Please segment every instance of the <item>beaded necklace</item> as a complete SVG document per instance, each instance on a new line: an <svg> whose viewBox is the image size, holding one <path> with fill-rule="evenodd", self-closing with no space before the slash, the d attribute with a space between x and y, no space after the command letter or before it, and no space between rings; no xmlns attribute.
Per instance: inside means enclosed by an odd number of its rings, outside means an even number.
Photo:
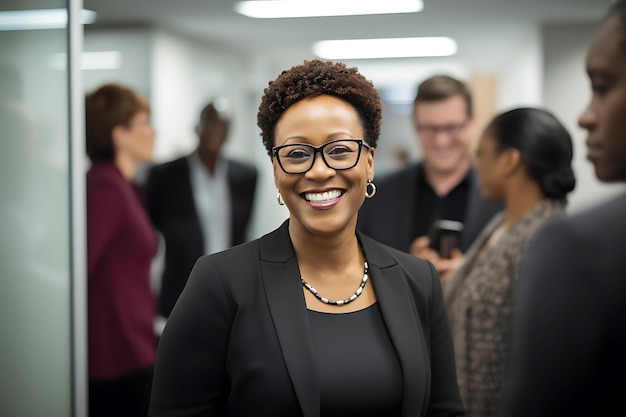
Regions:
<svg viewBox="0 0 626 417"><path fill-rule="evenodd" d="M359 296L360 296L368 280L368 265L366 260L364 263L364 274L359 286L355 292L349 298L342 300L337 300L337 301L328 299L319 294L316 289L306 282L302 276L301 277L302 286L312 293L317 299L326 304L340 306L347 304L355 300Z"/></svg>

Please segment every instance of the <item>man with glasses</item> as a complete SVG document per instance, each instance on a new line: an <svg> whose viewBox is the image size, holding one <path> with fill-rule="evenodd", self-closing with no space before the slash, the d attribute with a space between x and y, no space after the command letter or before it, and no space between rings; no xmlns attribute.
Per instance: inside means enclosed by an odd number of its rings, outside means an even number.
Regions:
<svg viewBox="0 0 626 417"><path fill-rule="evenodd" d="M419 85L412 114L413 122L423 156L422 161L387 175L376 181L377 196L366 201L360 211L357 227L366 234L383 243L432 261L439 271L443 282L449 273L456 265L461 256L489 220L502 207L487 202L482 198L477 179L471 160L471 141L473 112L471 92L465 83L446 75L435 75L425 80ZM434 223L439 220L451 220L463 224L458 250L453 250L452 259L447 259L435 250L430 248L428 234Z"/></svg>

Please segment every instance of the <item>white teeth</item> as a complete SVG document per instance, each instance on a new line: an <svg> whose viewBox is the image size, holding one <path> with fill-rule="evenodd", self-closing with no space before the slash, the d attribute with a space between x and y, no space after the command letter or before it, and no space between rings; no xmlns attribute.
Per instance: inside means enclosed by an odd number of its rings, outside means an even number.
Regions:
<svg viewBox="0 0 626 417"><path fill-rule="evenodd" d="M335 199L341 196L341 191L337 190L327 192L319 193L305 193L304 196L307 201L316 202L320 202Z"/></svg>

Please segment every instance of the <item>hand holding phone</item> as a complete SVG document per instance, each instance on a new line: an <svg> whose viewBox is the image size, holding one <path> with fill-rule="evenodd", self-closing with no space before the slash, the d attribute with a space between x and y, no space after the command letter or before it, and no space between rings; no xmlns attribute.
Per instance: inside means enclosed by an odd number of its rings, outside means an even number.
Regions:
<svg viewBox="0 0 626 417"><path fill-rule="evenodd" d="M440 257L450 259L454 249L458 248L460 240L460 236L463 229L463 223L456 221L443 219L434 222L429 230L429 234L428 235L430 240L429 247L437 251Z"/></svg>

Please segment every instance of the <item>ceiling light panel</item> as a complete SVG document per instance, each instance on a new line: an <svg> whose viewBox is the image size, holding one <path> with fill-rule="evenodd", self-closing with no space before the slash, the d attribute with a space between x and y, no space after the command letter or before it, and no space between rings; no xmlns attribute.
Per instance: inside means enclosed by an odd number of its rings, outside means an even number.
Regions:
<svg viewBox="0 0 626 417"><path fill-rule="evenodd" d="M364 59L387 58L426 57L431 57L450 56L455 54L457 50L457 44L452 38L444 37L416 37L412 38L363 39L351 40L330 40L320 41L314 44L313 49L313 53L319 57L325 59Z"/></svg>
<svg viewBox="0 0 626 417"><path fill-rule="evenodd" d="M59 29L67 28L68 10L60 8L61 9L44 9L26 10L4 11L0 12L0 30L8 31L13 30ZM81 12L81 23L85 24L89 24L94 22L96 18L96 13L92 11L83 9Z"/></svg>
<svg viewBox="0 0 626 417"><path fill-rule="evenodd" d="M407 13L420 12L423 8L423 0L302 0L260 0L258 1L241 1L235 4L235 11L243 15L253 18L284 18L307 17L336 16L380 14Z"/></svg>

